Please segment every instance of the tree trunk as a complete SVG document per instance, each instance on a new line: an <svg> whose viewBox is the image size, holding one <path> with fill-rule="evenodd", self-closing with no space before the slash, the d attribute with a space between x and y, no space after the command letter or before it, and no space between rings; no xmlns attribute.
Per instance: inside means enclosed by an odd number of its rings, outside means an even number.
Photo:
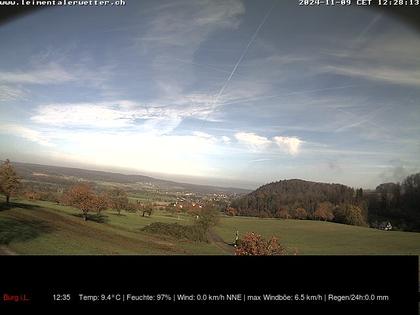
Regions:
<svg viewBox="0 0 420 315"><path fill-rule="evenodd" d="M10 195L6 195L6 203L9 203L10 199Z"/></svg>
<svg viewBox="0 0 420 315"><path fill-rule="evenodd" d="M87 214L85 213L84 212L83 217L84 221L87 221Z"/></svg>

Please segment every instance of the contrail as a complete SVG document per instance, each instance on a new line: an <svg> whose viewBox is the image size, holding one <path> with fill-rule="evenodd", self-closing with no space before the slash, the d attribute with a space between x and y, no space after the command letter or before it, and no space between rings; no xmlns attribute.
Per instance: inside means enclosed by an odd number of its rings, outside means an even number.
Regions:
<svg viewBox="0 0 420 315"><path fill-rule="evenodd" d="M371 20L365 28L361 31L356 39L356 42L360 42L368 31L372 28L374 24L382 18L382 13L379 13Z"/></svg>
<svg viewBox="0 0 420 315"><path fill-rule="evenodd" d="M223 93L225 89L235 73L238 67L242 61L250 47L256 38L260 30L263 26L267 20L271 13L277 3L277 0L273 5L268 11L254 33L244 49L227 79L219 91L214 100L212 108L213 109L219 98Z"/></svg>
<svg viewBox="0 0 420 315"><path fill-rule="evenodd" d="M223 105L227 105L239 103L257 101L269 99L285 97L295 95L305 94L333 90L345 89L355 87L359 87L363 85L358 84L354 84L352 85L347 85L335 87L333 87L318 89L299 91L282 94L272 95L257 97L250 98L240 99L224 102Z"/></svg>

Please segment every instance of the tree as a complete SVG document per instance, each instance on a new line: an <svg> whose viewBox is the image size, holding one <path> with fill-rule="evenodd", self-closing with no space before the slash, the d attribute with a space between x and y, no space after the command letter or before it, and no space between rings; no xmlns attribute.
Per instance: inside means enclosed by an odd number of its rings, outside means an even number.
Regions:
<svg viewBox="0 0 420 315"><path fill-rule="evenodd" d="M276 213L276 217L278 218L285 219L289 219L290 217L289 211L285 208L283 208L279 209Z"/></svg>
<svg viewBox="0 0 420 315"><path fill-rule="evenodd" d="M356 190L356 201L359 202L362 200L363 200L363 190L364 189L360 188Z"/></svg>
<svg viewBox="0 0 420 315"><path fill-rule="evenodd" d="M82 183L83 184L78 184L71 187L69 189L65 194L64 199L67 204L75 207L81 210L83 218L85 221L89 218L87 216L89 211L97 209L97 201L95 200L95 196L91 189L90 185Z"/></svg>
<svg viewBox="0 0 420 315"><path fill-rule="evenodd" d="M301 219L302 220L307 218L308 217L308 213L307 212L304 208L300 207L296 209L295 209L293 214L293 218L297 219Z"/></svg>
<svg viewBox="0 0 420 315"><path fill-rule="evenodd" d="M6 196L6 203L9 203L11 195L16 192L16 191L19 187L20 183L20 178L18 177L14 168L11 164L9 160L7 159L8 160L4 161L0 167L0 193L1 193Z"/></svg>
<svg viewBox="0 0 420 315"><path fill-rule="evenodd" d="M117 211L120 216L120 214L121 210L125 210L129 207L128 203L128 199L127 195L125 191L119 188L115 188L110 191L109 191L107 195L109 200L109 204L111 208Z"/></svg>
<svg viewBox="0 0 420 315"><path fill-rule="evenodd" d="M261 235L259 235L252 232L246 234L240 241L238 246L235 251L235 255L241 255L239 256L248 255L246 256L253 255L284 255L286 252L285 248L279 244L278 239L273 236L268 240L264 239Z"/></svg>
<svg viewBox="0 0 420 315"><path fill-rule="evenodd" d="M361 226L366 225L365 220L364 222L362 210L360 207L350 204L342 204L340 205L334 209L334 213L335 221L346 224L351 225L357 225Z"/></svg>
<svg viewBox="0 0 420 315"><path fill-rule="evenodd" d="M106 194L102 194L100 195L92 195L91 206L91 210L95 212L97 212L98 216L102 213L101 212L107 209L109 205L109 201Z"/></svg>
<svg viewBox="0 0 420 315"><path fill-rule="evenodd" d="M360 207L353 205L349 205L346 210L346 212L345 223L351 225L365 225L364 218L363 220L362 210Z"/></svg>
<svg viewBox="0 0 420 315"><path fill-rule="evenodd" d="M238 215L259 216L263 212L263 216L273 217L277 216L278 209L284 208L295 209L299 207L304 208L308 213L308 218L310 218L316 210L317 203L328 201L335 205L342 203L347 203L356 204L356 198L363 198L363 191L360 190L356 193L354 189L343 185L311 182L297 179L291 179L267 184L260 187L256 190L246 195L239 197L231 202L231 207L238 209Z"/></svg>
<svg viewBox="0 0 420 315"><path fill-rule="evenodd" d="M153 211L153 204L149 202L145 204L142 207L142 216L144 217L146 213L149 217L150 217Z"/></svg>
<svg viewBox="0 0 420 315"><path fill-rule="evenodd" d="M226 215L231 216L236 216L237 212L237 210L235 208L231 207L227 207L226 212L225 210Z"/></svg>
<svg viewBox="0 0 420 315"><path fill-rule="evenodd" d="M200 213L199 218L195 224L205 232L207 232L210 228L218 224L220 218L219 215L219 211L211 205L209 204L208 204L203 207L202 208Z"/></svg>
<svg viewBox="0 0 420 315"><path fill-rule="evenodd" d="M334 217L333 210L333 205L329 202L321 202L314 213L314 218L318 220L328 221L332 221Z"/></svg>
<svg viewBox="0 0 420 315"><path fill-rule="evenodd" d="M29 200L39 200L40 198L40 194L36 192L32 191L27 191L24 193L24 197Z"/></svg>

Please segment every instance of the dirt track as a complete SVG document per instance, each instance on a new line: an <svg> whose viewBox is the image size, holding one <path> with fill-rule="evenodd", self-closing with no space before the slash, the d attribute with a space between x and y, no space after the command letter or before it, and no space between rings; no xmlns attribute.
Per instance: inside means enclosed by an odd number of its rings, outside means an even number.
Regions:
<svg viewBox="0 0 420 315"><path fill-rule="evenodd" d="M224 241L219 235L212 230L211 229L208 233L208 238L211 243L215 244L215 245L226 253L232 255L234 254L234 247L229 245L226 243Z"/></svg>
<svg viewBox="0 0 420 315"><path fill-rule="evenodd" d="M0 255L17 255L17 253L13 252L11 249L4 245L0 245Z"/></svg>

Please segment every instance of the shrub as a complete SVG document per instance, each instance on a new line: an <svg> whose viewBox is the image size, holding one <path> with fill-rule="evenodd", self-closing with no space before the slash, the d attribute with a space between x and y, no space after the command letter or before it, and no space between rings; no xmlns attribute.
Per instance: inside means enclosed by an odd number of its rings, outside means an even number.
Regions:
<svg viewBox="0 0 420 315"><path fill-rule="evenodd" d="M179 239L185 239L193 241L207 241L206 231L204 231L200 226L196 225L189 225L187 226L176 223L170 223L154 222L147 226L142 229L144 231L150 233L169 236Z"/></svg>
<svg viewBox="0 0 420 315"><path fill-rule="evenodd" d="M300 208L295 209L293 214L293 218L298 219L302 219L300 220L307 219L308 215L307 211L303 208L299 207Z"/></svg>
<svg viewBox="0 0 420 315"><path fill-rule="evenodd" d="M208 205L208 206L203 207L200 213L199 218L194 224L190 225L181 225L177 223L167 223L155 222L147 226L142 229L143 231L152 233L157 234L165 235L173 237L180 239L186 239L194 241L208 241L207 237L207 233L209 229L217 224L219 219L218 212L216 209Z"/></svg>
<svg viewBox="0 0 420 315"><path fill-rule="evenodd" d="M278 239L273 236L270 240L266 240L260 235L253 233L248 233L238 242L238 246L235 251L235 255L241 255L239 256L248 255L286 255L286 249L278 243Z"/></svg>
<svg viewBox="0 0 420 315"><path fill-rule="evenodd" d="M235 216L237 215L237 211L236 209L232 207L228 207L225 212L228 216Z"/></svg>

